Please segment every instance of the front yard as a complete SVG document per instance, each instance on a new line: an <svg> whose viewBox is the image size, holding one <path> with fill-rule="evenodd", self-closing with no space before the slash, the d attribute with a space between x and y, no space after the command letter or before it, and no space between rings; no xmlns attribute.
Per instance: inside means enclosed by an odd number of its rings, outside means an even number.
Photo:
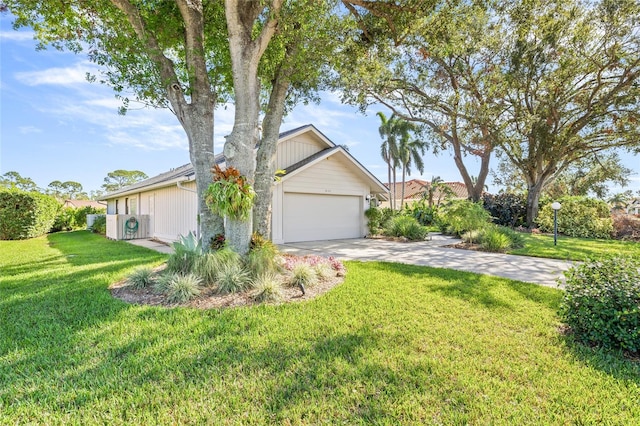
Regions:
<svg viewBox="0 0 640 426"><path fill-rule="evenodd" d="M111 297L107 287L140 265L158 265L165 256L121 242L112 242L86 232L71 232L25 241L0 241L0 424L316 424L325 422L332 424L638 424L640 420L640 364L616 355L574 345L560 333L557 313L561 291L530 284L461 272L395 264L348 262L346 281L328 293L308 302L221 310L204 310L130 305Z"/></svg>

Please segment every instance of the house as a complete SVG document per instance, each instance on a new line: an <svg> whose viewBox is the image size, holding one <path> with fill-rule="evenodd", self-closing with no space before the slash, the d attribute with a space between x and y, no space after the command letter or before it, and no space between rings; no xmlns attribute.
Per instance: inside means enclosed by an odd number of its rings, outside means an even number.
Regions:
<svg viewBox="0 0 640 426"><path fill-rule="evenodd" d="M311 124L279 134L276 167L287 172L274 186L272 205L272 241L277 244L291 242L365 237L367 231L364 213L372 199L386 199L389 190L341 146L335 144ZM175 241L180 236L197 230L197 202L194 170L190 163L159 175L113 192L100 198L107 201L107 236L114 239L131 238L154 238L165 241ZM220 154L215 157L216 163L224 168L224 156ZM138 219L134 230L134 221L127 222L132 216Z"/></svg>
<svg viewBox="0 0 640 426"><path fill-rule="evenodd" d="M416 201L423 199L423 195L431 184L430 182L418 179L413 179L405 182L404 205L410 205ZM443 184L449 187L453 195L452 199L468 199L468 193L465 184L461 182L443 182ZM391 196L394 196L396 208L400 208L402 197L402 182L394 184L384 184L391 190ZM439 204L443 201L446 195L437 189L434 195L434 204ZM380 207L390 207L390 202L383 202Z"/></svg>
<svg viewBox="0 0 640 426"><path fill-rule="evenodd" d="M97 209L106 209L107 206L106 203L97 201L89 200L82 200L66 199L63 204L63 209L68 207L76 209L91 207Z"/></svg>
<svg viewBox="0 0 640 426"><path fill-rule="evenodd" d="M638 215L640 215L640 198L635 198L626 206L626 210L627 214Z"/></svg>

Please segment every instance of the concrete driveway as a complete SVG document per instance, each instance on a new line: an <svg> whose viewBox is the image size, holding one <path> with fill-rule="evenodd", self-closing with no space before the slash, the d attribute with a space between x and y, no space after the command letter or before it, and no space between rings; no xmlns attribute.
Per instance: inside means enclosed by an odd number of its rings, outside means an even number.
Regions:
<svg viewBox="0 0 640 426"><path fill-rule="evenodd" d="M310 255L332 256L342 260L379 261L396 262L459 270L503 277L558 288L557 279L564 279L563 272L571 267L572 263L568 261L491 253L443 247L461 241L454 238L433 233L430 241L418 242L396 242L377 239L353 239L291 243L278 246L282 252L299 255Z"/></svg>

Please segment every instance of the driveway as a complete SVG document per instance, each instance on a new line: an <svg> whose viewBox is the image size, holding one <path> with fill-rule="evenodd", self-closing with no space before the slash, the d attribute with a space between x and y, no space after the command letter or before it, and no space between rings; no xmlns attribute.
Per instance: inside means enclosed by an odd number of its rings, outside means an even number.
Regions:
<svg viewBox="0 0 640 426"><path fill-rule="evenodd" d="M572 263L568 261L465 250L443 247L461 241L458 239L433 233L430 241L418 242L396 242L377 239L353 239L291 243L279 245L281 252L299 255L310 255L332 256L342 260L385 261L452 269L502 277L558 288L557 279L564 279L563 272L571 267Z"/></svg>

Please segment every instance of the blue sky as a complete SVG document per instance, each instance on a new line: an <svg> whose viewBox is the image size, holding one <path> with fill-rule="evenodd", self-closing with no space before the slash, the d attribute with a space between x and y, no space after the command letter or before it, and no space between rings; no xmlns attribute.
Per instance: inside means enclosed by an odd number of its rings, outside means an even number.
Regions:
<svg viewBox="0 0 640 426"><path fill-rule="evenodd" d="M32 179L43 189L53 180L80 182L86 192L99 189L108 172L118 169L140 170L152 176L189 162L187 138L171 111L133 107L124 117L117 114L120 104L109 86L86 82L85 73L99 73L99 69L84 56L52 49L36 51L32 32L11 30L11 15L2 14L0 20L0 175L12 170ZM352 155L383 182L387 180L386 166L379 155L380 138L378 133L379 119L375 114L379 109L389 115L388 110L372 108L364 116L353 107L342 105L337 94L323 93L320 105L298 106L284 121L280 130L284 131L306 124L313 124L335 143L347 145ZM425 172L422 177L415 173L410 177L428 180L435 174L447 181L462 181L449 153L443 153L436 157L430 154L425 156ZM215 114L215 153L221 152L224 136L230 133L233 122L233 105L218 108ZM625 165L640 173L640 157L625 156ZM640 175L633 177L629 189L640 190ZM489 176L489 191L497 191Z"/></svg>

